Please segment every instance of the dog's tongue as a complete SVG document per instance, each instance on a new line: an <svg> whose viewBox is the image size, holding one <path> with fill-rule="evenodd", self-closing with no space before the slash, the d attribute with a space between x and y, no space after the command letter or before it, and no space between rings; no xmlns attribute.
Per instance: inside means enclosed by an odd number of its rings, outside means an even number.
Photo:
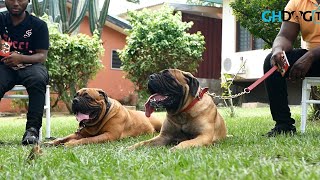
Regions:
<svg viewBox="0 0 320 180"><path fill-rule="evenodd" d="M78 122L80 122L84 120L89 119L89 115L78 112L76 115L76 118Z"/></svg>
<svg viewBox="0 0 320 180"><path fill-rule="evenodd" d="M150 100L153 95L151 96L150 96L145 104L145 115L148 117L150 117L153 112L154 112L154 108L150 105Z"/></svg>
<svg viewBox="0 0 320 180"><path fill-rule="evenodd" d="M148 117L150 117L152 113L153 113L155 109L154 106L158 106L157 105L157 102L165 100L167 97L168 96L164 96L157 93L154 94L150 96L145 104L145 115ZM155 101L156 103L154 103Z"/></svg>

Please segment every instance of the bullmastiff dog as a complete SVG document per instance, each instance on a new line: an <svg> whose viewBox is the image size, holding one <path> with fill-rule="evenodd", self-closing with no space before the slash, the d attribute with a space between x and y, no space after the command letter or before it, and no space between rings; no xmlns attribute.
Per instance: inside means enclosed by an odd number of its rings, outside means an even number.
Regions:
<svg viewBox="0 0 320 180"><path fill-rule="evenodd" d="M152 133L161 129L162 121L155 117L146 117L142 111L130 110L121 105L118 101L107 96L107 95L103 90L94 88L83 88L78 91L72 102L72 110L75 115L77 120L79 123L79 127L77 131L65 137L54 140L45 144L50 145L61 145L71 146L95 143L100 143L117 140L123 138L137 136L143 134Z"/></svg>
<svg viewBox="0 0 320 180"><path fill-rule="evenodd" d="M148 88L151 94L145 105L146 111L146 116L150 117L155 108L162 107L166 109L167 113L166 118L164 121L159 135L149 140L141 142L129 147L130 150L144 145L153 146L175 145L170 150L182 149L192 147L203 146L212 144L217 141L225 138L227 134L227 130L223 119L218 112L213 100L206 92L208 88L201 88L198 81L191 73L182 71L177 69L167 69L157 73L153 74L149 76L148 84Z"/></svg>

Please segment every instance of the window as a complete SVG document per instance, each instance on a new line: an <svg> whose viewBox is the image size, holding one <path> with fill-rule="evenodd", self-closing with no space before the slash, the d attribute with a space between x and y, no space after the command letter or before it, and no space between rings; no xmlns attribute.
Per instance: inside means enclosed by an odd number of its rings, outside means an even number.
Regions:
<svg viewBox="0 0 320 180"><path fill-rule="evenodd" d="M264 42L261 38L257 38L253 37L253 36L248 30L241 26L239 22L237 22L237 27L236 31L237 35L237 44L236 51L239 52L253 50L259 49L263 49L264 43Z"/></svg>
<svg viewBox="0 0 320 180"><path fill-rule="evenodd" d="M112 50L112 57L111 64L112 62L111 68L114 69L121 69L121 65L122 65L121 61L117 52L117 50Z"/></svg>

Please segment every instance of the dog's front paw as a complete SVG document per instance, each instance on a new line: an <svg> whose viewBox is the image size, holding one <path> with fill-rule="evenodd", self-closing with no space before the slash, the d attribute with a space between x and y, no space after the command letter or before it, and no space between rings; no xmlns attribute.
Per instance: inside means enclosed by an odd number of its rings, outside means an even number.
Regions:
<svg viewBox="0 0 320 180"><path fill-rule="evenodd" d="M180 149L183 149L178 147L179 146L175 146L169 149L170 152L174 152Z"/></svg>
<svg viewBox="0 0 320 180"><path fill-rule="evenodd" d="M184 142L182 142L180 143L179 144L174 146L171 148L170 147L170 151L175 151L184 149L189 148L194 146L190 146L188 143Z"/></svg>
<svg viewBox="0 0 320 180"><path fill-rule="evenodd" d="M126 148L128 150L132 150L136 149L140 146L142 145L139 143L137 143L133 145Z"/></svg>
<svg viewBox="0 0 320 180"><path fill-rule="evenodd" d="M128 150L133 150L137 148L133 145L126 148Z"/></svg>
<svg viewBox="0 0 320 180"><path fill-rule="evenodd" d="M45 146L55 146L54 141L51 141L47 142L43 142L42 144Z"/></svg>
<svg viewBox="0 0 320 180"><path fill-rule="evenodd" d="M71 147L76 146L82 143L79 142L79 140L73 140L75 139L71 140L63 144L65 147Z"/></svg>
<svg viewBox="0 0 320 180"><path fill-rule="evenodd" d="M44 142L43 145L46 146L57 146L62 144L62 138L57 138L59 139L56 139L52 141Z"/></svg>

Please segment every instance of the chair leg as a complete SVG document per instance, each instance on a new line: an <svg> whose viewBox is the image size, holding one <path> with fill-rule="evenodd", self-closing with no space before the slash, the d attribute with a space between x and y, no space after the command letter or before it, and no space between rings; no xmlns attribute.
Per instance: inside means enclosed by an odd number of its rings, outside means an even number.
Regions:
<svg viewBox="0 0 320 180"><path fill-rule="evenodd" d="M39 142L42 142L42 126L39 130Z"/></svg>
<svg viewBox="0 0 320 180"><path fill-rule="evenodd" d="M50 86L48 85L47 84L46 95L45 101L46 105L46 138L50 138L51 136L51 129L50 131L51 126L51 122L50 117L51 119L50 115L51 117L50 108Z"/></svg>
<svg viewBox="0 0 320 180"><path fill-rule="evenodd" d="M310 89L308 87L308 80L306 79L304 79L302 85L302 94L301 109L302 107L301 114L301 133L304 133L305 132L307 116L307 111L308 105L306 101L309 99L310 95Z"/></svg>
<svg viewBox="0 0 320 180"><path fill-rule="evenodd" d="M301 133L304 133L306 129L307 113L307 100L308 86L307 88L308 84L307 79L304 79L302 83L302 87L301 102Z"/></svg>

